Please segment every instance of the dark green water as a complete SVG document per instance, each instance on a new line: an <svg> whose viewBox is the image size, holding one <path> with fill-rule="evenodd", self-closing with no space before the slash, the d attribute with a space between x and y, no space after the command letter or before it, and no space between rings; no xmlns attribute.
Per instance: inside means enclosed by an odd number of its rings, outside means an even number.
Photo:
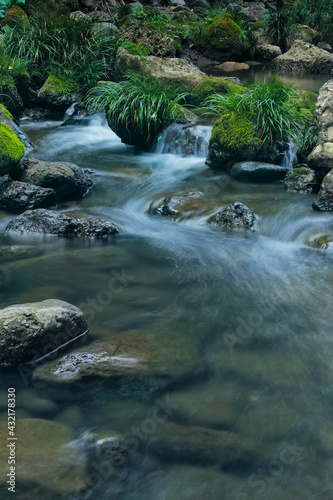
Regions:
<svg viewBox="0 0 333 500"><path fill-rule="evenodd" d="M333 251L312 249L307 244L317 236L333 233L333 214L316 214L311 207L313 196L286 193L282 184L242 184L223 174L214 174L205 165L203 156L184 157L168 153L136 154L114 136L101 117L95 116L89 126L61 127L55 123L25 125L25 129L37 146L34 155L40 159L70 161L93 170L94 187L84 199L58 208L75 214L100 216L114 221L123 231L110 243L50 238L19 238L4 236L3 231L11 216L1 213L1 244L37 244L42 252L39 257L1 265L1 308L12 304L58 298L82 307L90 323L89 342L131 329L145 329L157 337L190 336L199 351L198 365L204 366L197 375L155 392L141 387L121 389L95 381L78 391L55 398L51 392L38 390L30 381L27 386L17 373L1 373L1 421L6 419L4 400L8 386L15 386L18 394L18 418L44 418L67 425L79 443L88 432L117 431L148 444L137 449L137 459L124 465L117 480L106 473L96 487L76 496L53 493L38 484L26 484L16 498L67 499L98 498L102 500L203 500L208 498L231 500L263 499L276 500L315 499L321 500L333 498L333 386L332 287ZM162 401L170 402L169 422L228 431L253 444L260 459L229 467L220 464L210 465L204 460L192 463L169 456L163 449L152 454L148 443L156 437L154 413ZM205 207L197 217L179 222L148 216L147 210L154 197L186 188L197 188L206 195ZM247 235L219 233L206 228L205 216L232 201L242 201L259 216L260 234ZM107 300L101 300L111 278L122 283ZM48 408L32 403L35 396L48 400ZM207 129L201 128L198 133L207 135Z"/></svg>

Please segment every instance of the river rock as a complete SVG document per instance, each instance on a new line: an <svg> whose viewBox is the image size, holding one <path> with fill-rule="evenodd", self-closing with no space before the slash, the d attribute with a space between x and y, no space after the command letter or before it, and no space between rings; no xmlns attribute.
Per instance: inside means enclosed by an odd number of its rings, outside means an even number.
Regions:
<svg viewBox="0 0 333 500"><path fill-rule="evenodd" d="M285 179L285 185L286 189L290 192L296 192L310 194L318 192L319 186L318 180L315 171L305 165L306 166L297 166L292 169L289 173Z"/></svg>
<svg viewBox="0 0 333 500"><path fill-rule="evenodd" d="M149 209L149 214L160 215L174 219L187 218L196 214L203 208L204 198L204 194L197 190L190 190L188 191L182 191L174 195L152 203Z"/></svg>
<svg viewBox="0 0 333 500"><path fill-rule="evenodd" d="M303 71L316 74L325 73L330 74L333 68L333 55L326 51L310 43L305 42L301 40L295 40L295 41L289 50L285 53L277 57L274 61L275 68L279 71L291 71L289 72Z"/></svg>
<svg viewBox="0 0 333 500"><path fill-rule="evenodd" d="M45 188L24 182L14 181L8 178L0 180L0 208L9 211L9 212L20 213L30 209L46 208L54 206L57 204L57 197L55 191L52 189Z"/></svg>
<svg viewBox="0 0 333 500"><path fill-rule="evenodd" d="M74 306L66 302L55 299L50 299L40 302L14 305L0 310L0 366L18 366L19 364L35 360L43 356L53 350L60 347L71 340L87 332L88 326L81 310Z"/></svg>
<svg viewBox="0 0 333 500"><path fill-rule="evenodd" d="M133 384L135 380L152 388L156 388L176 380L186 378L191 378L198 374L202 373L204 367L200 357L198 347L191 337L185 334L158 335L142 330L130 330L111 337L108 341L93 344L79 349L62 357L58 360L51 361L40 367L33 373L33 382L61 388L71 387L75 384L94 378L110 379L114 381L124 382L131 379L134 388L137 384Z"/></svg>
<svg viewBox="0 0 333 500"><path fill-rule="evenodd" d="M316 171L322 179L333 167L333 79L327 81L320 90L318 99L316 103L314 114L314 120L318 130L318 140L314 149L308 157L308 162L310 167L316 170Z"/></svg>
<svg viewBox="0 0 333 500"><path fill-rule="evenodd" d="M40 103L42 103L56 107L62 109L67 109L71 105L76 102L81 102L84 96L80 88L66 87L66 83L62 80L52 75L47 78L47 79L43 85L37 93L37 97Z"/></svg>
<svg viewBox="0 0 333 500"><path fill-rule="evenodd" d="M219 229L228 231L229 230L245 230L256 231L256 217L254 213L245 205L239 202L229 204L225 209L221 210L209 218L207 222L210 224L215 226Z"/></svg>
<svg viewBox="0 0 333 500"><path fill-rule="evenodd" d="M82 198L93 184L91 180L84 170L72 163L62 162L47 162L24 157L16 168L11 170L10 174L13 179L43 187L53 189L56 193L59 200L66 199L77 199Z"/></svg>
<svg viewBox="0 0 333 500"><path fill-rule="evenodd" d="M260 44L255 47L256 57L260 60L266 61L270 61L279 56L282 54L281 48L279 46L267 44Z"/></svg>
<svg viewBox="0 0 333 500"><path fill-rule="evenodd" d="M20 128L10 113L1 104L0 107L0 123L1 123L9 127L14 133L20 141L24 144L26 152L32 149L33 149L34 145L26 135Z"/></svg>
<svg viewBox="0 0 333 500"><path fill-rule="evenodd" d="M197 464L214 465L222 469L232 466L237 466L237 468L246 468L261 459L260 455L262 450L259 442L252 442L245 437L230 431L220 430L213 430L205 427L195 426L184 426L171 422L167 422L158 425L155 434L148 437L148 452L160 458Z"/></svg>
<svg viewBox="0 0 333 500"><path fill-rule="evenodd" d="M7 233L15 232L23 234L26 233L35 233L48 234L69 237L81 237L106 238L119 232L119 229L112 222L95 218L85 219L80 219L73 218L61 213L54 211L42 209L29 210L11 220L5 229Z"/></svg>
<svg viewBox="0 0 333 500"><path fill-rule="evenodd" d="M42 249L32 245L4 245L0 247L0 263L15 261L20 259L33 258L38 256L43 253Z"/></svg>
<svg viewBox="0 0 333 500"><path fill-rule="evenodd" d="M270 182L284 179L284 178L289 171L288 167L284 167L273 164L260 162L250 161L245 161L234 164L229 171L230 175L234 177L239 180L245 181L264 182Z"/></svg>
<svg viewBox="0 0 333 500"><path fill-rule="evenodd" d="M324 178L321 185L317 200L312 205L314 210L319 211L333 211L333 170L331 170Z"/></svg>
<svg viewBox="0 0 333 500"><path fill-rule="evenodd" d="M330 43L324 42L323 41L318 43L317 42L317 47L318 47L331 53L332 51L332 45L328 44Z"/></svg>
<svg viewBox="0 0 333 500"><path fill-rule="evenodd" d="M243 63L230 61L227 61L215 67L218 69L220 69L227 72L231 72L239 70L246 70L250 68L250 67L247 63Z"/></svg>
<svg viewBox="0 0 333 500"><path fill-rule="evenodd" d="M71 442L72 436L71 430L66 426L47 420L37 418L17 419L15 428L16 446L16 454L17 458L15 466L16 477L18 484L27 489L27 484L43 486L51 492L55 492L59 499L62 495L81 491L87 484L87 462L85 454L77 447L73 446ZM1 482L4 489L7 480L9 448L3 446L0 451L0 460ZM0 422L0 436L3 443L8 443L8 422ZM53 496L46 496L42 498L53 498Z"/></svg>

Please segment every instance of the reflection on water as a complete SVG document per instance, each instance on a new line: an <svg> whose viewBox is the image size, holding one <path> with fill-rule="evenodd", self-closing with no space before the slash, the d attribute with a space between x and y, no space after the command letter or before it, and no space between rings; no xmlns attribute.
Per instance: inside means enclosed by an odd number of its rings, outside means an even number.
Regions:
<svg viewBox="0 0 333 500"><path fill-rule="evenodd" d="M198 375L154 392L147 391L144 386L122 388L96 381L71 392L53 393L51 388L42 391L32 384L27 389L17 375L2 374L1 395L13 384L22 395L28 389L30 396L19 399L18 416L48 419L71 428L76 443L84 443L91 433L120 432L135 449L134 457L125 460L118 475L106 474L84 493L62 497L52 495L48 490L34 494L46 500L55 498L78 499L90 498L132 500L202 500L207 498L288 500L332 498L333 445L332 284L333 254L307 247L308 239L333 229L333 215L311 211L312 197L286 193L282 184L246 184L208 170L200 150L190 157L162 150L155 154L135 154L132 148L122 145L100 116L95 116L89 126L24 127L38 147L33 154L42 159L61 159L94 169L94 187L83 200L60 208L110 218L124 230L115 241L107 243L49 238L24 238L25 243L40 246L41 255L6 264L6 280L0 283L1 306L53 298L65 300L79 306L90 316L90 341L103 340L126 330L142 329L166 340L189 335L198 349ZM203 214L181 222L149 216L147 210L152 199L182 189L197 189L204 193L206 206ZM259 217L260 234L245 235L218 233L207 228L204 216L233 201L245 202ZM114 276L126 276L125 284L104 305L96 300ZM23 489L27 495L33 495L35 485L28 482ZM21 243L21 238L2 236L5 243ZM1 421L7 417L2 408Z"/></svg>

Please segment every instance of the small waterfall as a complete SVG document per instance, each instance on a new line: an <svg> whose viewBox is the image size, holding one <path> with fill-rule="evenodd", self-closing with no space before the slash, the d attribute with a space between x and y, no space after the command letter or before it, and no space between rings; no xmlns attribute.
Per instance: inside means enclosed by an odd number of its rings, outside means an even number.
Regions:
<svg viewBox="0 0 333 500"><path fill-rule="evenodd" d="M208 146L211 133L212 127L202 125L172 124L163 132L156 149L156 153L165 154L173 154L181 156L186 156L207 157L208 153Z"/></svg>
<svg viewBox="0 0 333 500"><path fill-rule="evenodd" d="M288 147L283 156L282 166L292 169L293 167L297 162L297 154L296 149L294 143L290 140Z"/></svg>

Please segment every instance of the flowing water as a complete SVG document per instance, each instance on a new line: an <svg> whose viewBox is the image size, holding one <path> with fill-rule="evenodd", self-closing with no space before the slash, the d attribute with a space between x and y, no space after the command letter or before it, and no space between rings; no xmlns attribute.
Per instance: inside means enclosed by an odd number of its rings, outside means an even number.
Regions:
<svg viewBox="0 0 333 500"><path fill-rule="evenodd" d="M114 430L133 437L143 434L149 446L138 449L137 461L128 462L117 480L106 474L94 489L74 498L89 498L131 500L203 500L209 498L231 500L264 499L274 500L333 499L333 366L332 249L320 250L308 246L316 237L333 234L333 215L316 213L311 207L314 196L287 193L282 183L267 184L241 183L220 172L213 172L205 164L210 128L202 125L190 130L183 126L173 126L165 132L154 154L138 153L126 146L110 131L103 117L95 115L87 125L63 127L54 122L25 125L24 129L37 146L32 155L40 159L70 161L92 170L94 186L83 200L59 206L66 213L97 216L114 221L123 230L114 240L107 242L66 239L4 236L3 230L11 216L1 213L1 244L27 243L40 246L41 256L1 266L1 306L58 298L79 306L86 312L90 327L89 341L106 340L109 335L139 328L171 340L175 333L180 337L189 335L201 354L197 364L206 366L197 375L154 392L141 387L131 390L121 390L95 382L68 397L58 398L49 412L19 399L18 418L39 417L63 423L72 429L78 443L83 442L87 433ZM154 410L169 397L178 410L166 414L168 421L232 432L253 443L260 460L229 467L178 460L164 452L150 454L149 440L154 438ZM206 226L205 217L234 200L247 204L258 215L260 234L219 233ZM183 189L197 189L204 194L205 204L195 217L175 221L147 214L151 201ZM9 385L16 387L19 394L39 395L38 389L15 373L4 373L1 378L2 398ZM122 283L107 301L100 300L112 277ZM34 493L32 486L26 486L26 498L73 498ZM43 397L53 401L53 393L45 391ZM4 408L1 419L7 418Z"/></svg>

